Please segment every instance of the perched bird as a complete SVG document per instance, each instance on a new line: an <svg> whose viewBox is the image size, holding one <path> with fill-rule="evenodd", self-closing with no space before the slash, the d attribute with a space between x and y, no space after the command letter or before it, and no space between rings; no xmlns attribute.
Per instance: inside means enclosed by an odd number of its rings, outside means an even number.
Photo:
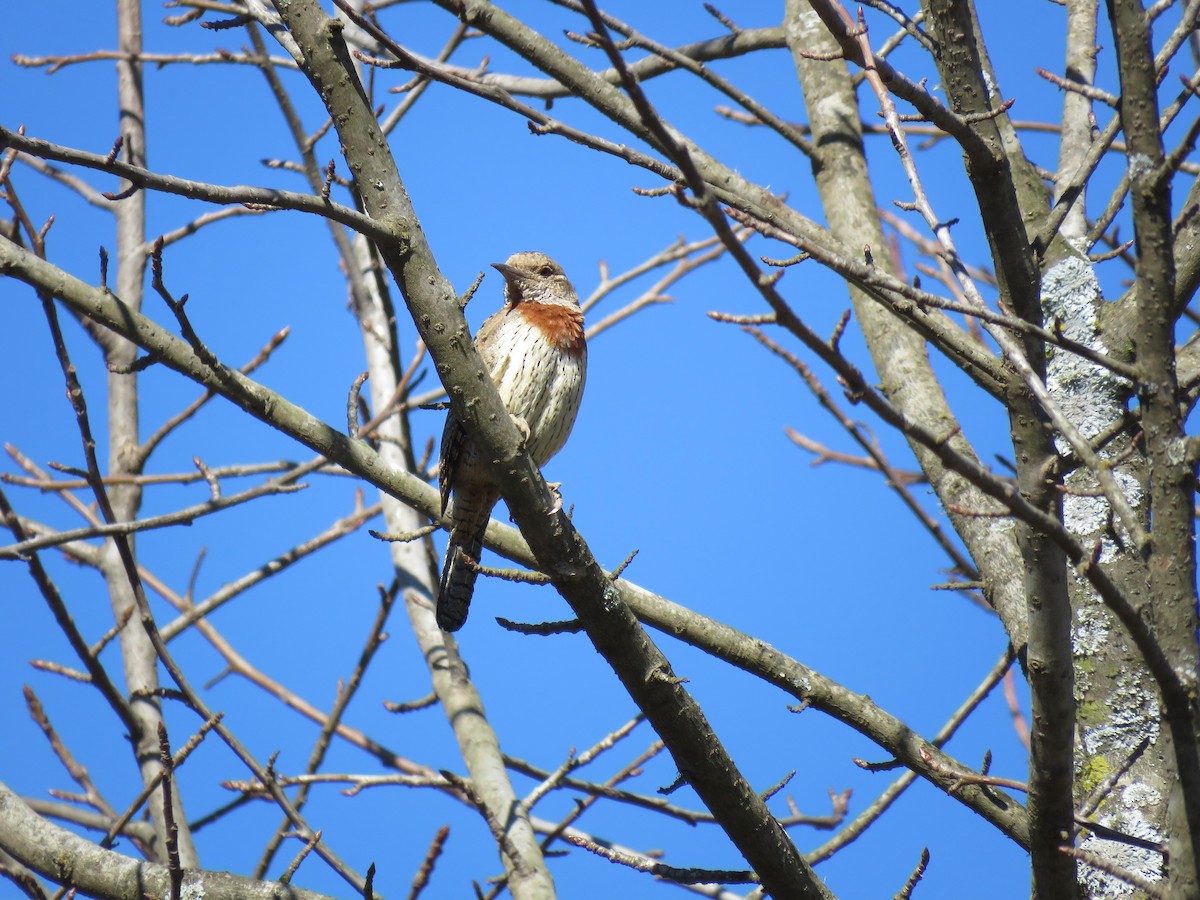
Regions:
<svg viewBox="0 0 1200 900"><path fill-rule="evenodd" d="M485 321L474 340L505 406L523 432L527 432L526 447L540 468L563 446L574 424L584 390L587 355L582 313L576 292L558 263L542 252L520 252L494 267L505 277L504 306ZM486 526L500 494L453 410L447 417L440 449L439 483L443 516L453 492L450 516L452 524L436 608L437 625L445 631L458 631L466 620L478 572L463 559L465 555L478 563Z"/></svg>

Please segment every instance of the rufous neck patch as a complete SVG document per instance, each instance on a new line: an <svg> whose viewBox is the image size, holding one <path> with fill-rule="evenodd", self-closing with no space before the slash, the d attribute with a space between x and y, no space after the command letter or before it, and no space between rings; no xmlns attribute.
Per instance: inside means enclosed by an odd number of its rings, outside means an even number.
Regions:
<svg viewBox="0 0 1200 900"><path fill-rule="evenodd" d="M584 347L584 321L582 311L578 308L555 304L532 302L525 302L516 306L514 312L543 333L547 342L559 349L574 353L581 353Z"/></svg>

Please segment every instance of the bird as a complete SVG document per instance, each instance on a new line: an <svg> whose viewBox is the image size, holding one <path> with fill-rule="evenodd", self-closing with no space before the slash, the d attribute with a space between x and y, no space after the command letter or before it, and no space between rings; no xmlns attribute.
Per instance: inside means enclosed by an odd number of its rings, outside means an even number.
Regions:
<svg viewBox="0 0 1200 900"><path fill-rule="evenodd" d="M542 467L563 447L573 427L582 399L586 378L587 351L583 314L576 291L559 264L543 252L529 251L512 254L505 263L492 265L504 278L504 305L483 323L474 341L506 409L525 437L525 445L537 466ZM436 606L437 625L445 632L458 631L465 623L474 589L484 533L500 493L453 409L446 418L440 449L438 473L442 516L449 506L451 527Z"/></svg>

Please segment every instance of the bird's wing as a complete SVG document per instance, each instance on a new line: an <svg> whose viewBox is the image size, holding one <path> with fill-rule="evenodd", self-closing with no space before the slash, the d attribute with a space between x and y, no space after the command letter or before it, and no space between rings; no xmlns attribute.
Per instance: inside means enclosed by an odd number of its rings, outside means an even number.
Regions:
<svg viewBox="0 0 1200 900"><path fill-rule="evenodd" d="M467 441L466 433L457 417L451 411L447 416L440 448L438 477L441 505L441 515L445 515L447 509L457 467L462 457Z"/></svg>
<svg viewBox="0 0 1200 900"><path fill-rule="evenodd" d="M460 421L451 411L447 417L440 448L438 475L442 515L446 512L457 468L467 447L468 439ZM505 323L510 307L505 307L490 316L480 328L475 338L475 342L487 369L494 382L500 384L509 361L509 356L499 354L499 342L495 336Z"/></svg>
<svg viewBox="0 0 1200 900"><path fill-rule="evenodd" d="M487 318L480 328L475 338L475 343L494 382L500 384L505 368L509 360L508 354L500 356L500 347L504 342L498 339L498 333L507 325L512 325L508 315L514 307L505 306Z"/></svg>

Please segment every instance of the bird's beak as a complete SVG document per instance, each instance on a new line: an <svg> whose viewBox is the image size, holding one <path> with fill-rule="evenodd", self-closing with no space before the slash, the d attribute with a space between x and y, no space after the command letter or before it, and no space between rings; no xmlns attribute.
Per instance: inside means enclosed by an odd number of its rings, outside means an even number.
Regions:
<svg viewBox="0 0 1200 900"><path fill-rule="evenodd" d="M495 269L501 273L505 280L504 297L511 308L522 301L522 286L528 274L522 270L504 263L491 264Z"/></svg>
<svg viewBox="0 0 1200 900"><path fill-rule="evenodd" d="M521 270L504 263L496 263L491 266L498 271L504 276L506 280L511 281L517 279L523 274Z"/></svg>

